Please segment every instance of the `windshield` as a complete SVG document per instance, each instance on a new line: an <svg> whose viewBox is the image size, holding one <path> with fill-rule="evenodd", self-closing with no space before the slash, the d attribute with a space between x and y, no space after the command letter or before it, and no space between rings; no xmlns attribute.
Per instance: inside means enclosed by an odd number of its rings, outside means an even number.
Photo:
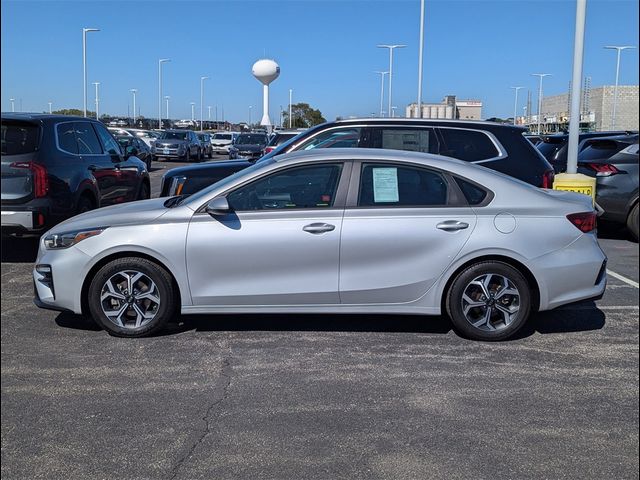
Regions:
<svg viewBox="0 0 640 480"><path fill-rule="evenodd" d="M239 144L266 144L266 136L259 134L243 134L238 136L236 143Z"/></svg>
<svg viewBox="0 0 640 480"><path fill-rule="evenodd" d="M1 151L2 155L17 155L31 153L38 149L40 131L38 126L24 122L7 122L3 120L1 128Z"/></svg>
<svg viewBox="0 0 640 480"><path fill-rule="evenodd" d="M161 134L159 138L162 139L172 139L185 140L188 133L184 132L172 132L166 131Z"/></svg>
<svg viewBox="0 0 640 480"><path fill-rule="evenodd" d="M260 158L256 163L260 163L273 157L284 153L288 150L290 146L298 142L309 135L313 134L313 132L319 129L324 128L324 124L320 125L304 131L283 143L269 153Z"/></svg>
<svg viewBox="0 0 640 480"><path fill-rule="evenodd" d="M250 174L267 166L275 162L275 159L270 161L256 163L244 169L240 170L229 176L222 179L215 183L214 183L192 195L188 199L189 203L192 203L192 208L200 208L198 202L202 201L204 198L208 197L211 191L229 184L247 174Z"/></svg>
<svg viewBox="0 0 640 480"><path fill-rule="evenodd" d="M222 140L232 140L232 135L230 134L214 134L213 139Z"/></svg>

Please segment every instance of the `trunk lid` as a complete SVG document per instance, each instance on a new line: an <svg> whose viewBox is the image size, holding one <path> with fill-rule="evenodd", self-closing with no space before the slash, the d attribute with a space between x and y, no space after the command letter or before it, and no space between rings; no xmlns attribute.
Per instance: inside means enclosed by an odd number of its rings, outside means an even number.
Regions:
<svg viewBox="0 0 640 480"><path fill-rule="evenodd" d="M1 204L15 204L28 202L34 195L34 172L30 165L36 162L38 156L41 138L41 127L37 124L24 121L3 119L1 129Z"/></svg>

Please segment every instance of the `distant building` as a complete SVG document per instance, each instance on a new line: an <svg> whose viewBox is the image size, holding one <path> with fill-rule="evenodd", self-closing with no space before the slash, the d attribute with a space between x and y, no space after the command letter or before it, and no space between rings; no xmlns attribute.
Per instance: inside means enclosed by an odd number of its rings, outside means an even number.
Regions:
<svg viewBox="0 0 640 480"><path fill-rule="evenodd" d="M421 104L422 118L427 119L450 119L473 120L482 120L482 102L479 100L457 100L455 95L448 95L443 99L441 103L433 104L425 103ZM419 118L417 103L411 103L406 108L406 117L411 118Z"/></svg>
<svg viewBox="0 0 640 480"><path fill-rule="evenodd" d="M614 86L590 87L587 81L583 88L580 111L580 126L582 130L604 131L613 129L620 130L639 130L639 85L624 85L618 87L618 96L616 110L616 121L614 126L612 117L613 111ZM549 133L567 130L569 126L570 92L558 95L543 97L542 105L541 126L542 133ZM525 117L518 117L517 123L522 125L529 126L531 131L537 131L538 115L530 115Z"/></svg>

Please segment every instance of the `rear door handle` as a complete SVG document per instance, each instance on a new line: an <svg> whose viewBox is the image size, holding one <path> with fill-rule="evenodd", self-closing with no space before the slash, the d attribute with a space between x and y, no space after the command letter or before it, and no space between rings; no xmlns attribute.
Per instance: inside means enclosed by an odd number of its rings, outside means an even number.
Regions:
<svg viewBox="0 0 640 480"><path fill-rule="evenodd" d="M446 231L456 231L465 229L469 227L469 224L464 222L453 220L449 220L440 223L436 225L436 228Z"/></svg>
<svg viewBox="0 0 640 480"><path fill-rule="evenodd" d="M335 230L335 226L330 224L324 223L313 223L303 227L303 231L314 234L319 234Z"/></svg>

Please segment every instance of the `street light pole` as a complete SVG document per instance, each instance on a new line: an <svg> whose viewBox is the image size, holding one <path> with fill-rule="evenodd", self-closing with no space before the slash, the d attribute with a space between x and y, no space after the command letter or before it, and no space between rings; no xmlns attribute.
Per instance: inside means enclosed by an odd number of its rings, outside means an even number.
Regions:
<svg viewBox="0 0 640 480"><path fill-rule="evenodd" d="M515 96L514 109L513 124L515 127L516 123L517 114L518 98L518 91L523 88L525 87L519 86L512 87L514 86L510 87L510 88L515 90Z"/></svg>
<svg viewBox="0 0 640 480"><path fill-rule="evenodd" d="M131 94L132 92L133 98L133 123L135 127L136 117L136 94L138 90L136 89L130 89Z"/></svg>
<svg viewBox="0 0 640 480"><path fill-rule="evenodd" d="M208 106L207 109L208 107L208 119L210 122L211 118L211 112L212 106Z"/></svg>
<svg viewBox="0 0 640 480"><path fill-rule="evenodd" d="M381 84L380 105L380 117L382 117L384 112L383 108L384 88L384 77L390 72L386 71L377 71L374 73L380 74L381 76Z"/></svg>
<svg viewBox="0 0 640 480"><path fill-rule="evenodd" d="M401 45L377 45L378 48L389 48L389 82L388 105L388 113L392 112L392 86L393 64L393 53L394 49L399 48L403 48L407 45Z"/></svg>
<svg viewBox="0 0 640 480"><path fill-rule="evenodd" d="M289 89L289 129L293 128L292 127L292 95L293 89Z"/></svg>
<svg viewBox="0 0 640 480"><path fill-rule="evenodd" d="M423 55L424 33L424 20L425 4L425 0L421 0L420 19L420 28L419 51L419 56L418 79L418 91L417 108L418 106L417 118L422 118L422 87L423 65Z"/></svg>
<svg viewBox="0 0 640 480"><path fill-rule="evenodd" d="M10 98L11 106L11 111L12 113L15 112L15 100L14 98Z"/></svg>
<svg viewBox="0 0 640 480"><path fill-rule="evenodd" d="M191 108L191 119L192 123L195 123L195 102L190 102Z"/></svg>
<svg viewBox="0 0 640 480"><path fill-rule="evenodd" d="M616 123L617 101L618 94L619 72L621 51L629 49L637 48L634 46L606 46L602 48L609 49L615 49L617 52L616 71L614 91L614 97L612 114L611 125L611 130L615 129Z"/></svg>
<svg viewBox="0 0 640 480"><path fill-rule="evenodd" d="M49 110L49 114L52 114L52 102L48 102Z"/></svg>
<svg viewBox="0 0 640 480"><path fill-rule="evenodd" d="M200 131L203 131L203 106L204 84L204 80L211 78L207 76L201 76L200 79Z"/></svg>
<svg viewBox="0 0 640 480"><path fill-rule="evenodd" d="M170 123L169 112L169 104L170 96L165 96L166 104L166 115L168 125Z"/></svg>
<svg viewBox="0 0 640 480"><path fill-rule="evenodd" d="M82 28L83 36L83 107L84 117L87 117L87 79L86 56L86 34L89 32L96 32L101 30L94 28Z"/></svg>
<svg viewBox="0 0 640 480"><path fill-rule="evenodd" d="M552 75L547 73L535 73L531 76L539 76L539 81L538 104L538 129L537 134L540 135L541 133L541 112L542 104L543 86L542 88L543 82L543 78Z"/></svg>
<svg viewBox="0 0 640 480"><path fill-rule="evenodd" d="M567 164L566 174L576 174L578 161L578 148L580 128L581 81L583 69L584 38L586 15L586 0L577 0L576 5L576 12L574 42L574 50L572 80L572 92L570 108L569 135L568 141Z"/></svg>
<svg viewBox="0 0 640 480"><path fill-rule="evenodd" d="M251 127L252 119L252 107L250 104L249 109L249 127Z"/></svg>
<svg viewBox="0 0 640 480"><path fill-rule="evenodd" d="M99 120L99 88L100 82L93 82L93 85L95 85L95 94L96 120Z"/></svg>
<svg viewBox="0 0 640 480"><path fill-rule="evenodd" d="M158 128L162 130L162 123L161 106L162 96L162 64L171 60L169 59L159 59L158 64L158 81L159 86L158 105Z"/></svg>

